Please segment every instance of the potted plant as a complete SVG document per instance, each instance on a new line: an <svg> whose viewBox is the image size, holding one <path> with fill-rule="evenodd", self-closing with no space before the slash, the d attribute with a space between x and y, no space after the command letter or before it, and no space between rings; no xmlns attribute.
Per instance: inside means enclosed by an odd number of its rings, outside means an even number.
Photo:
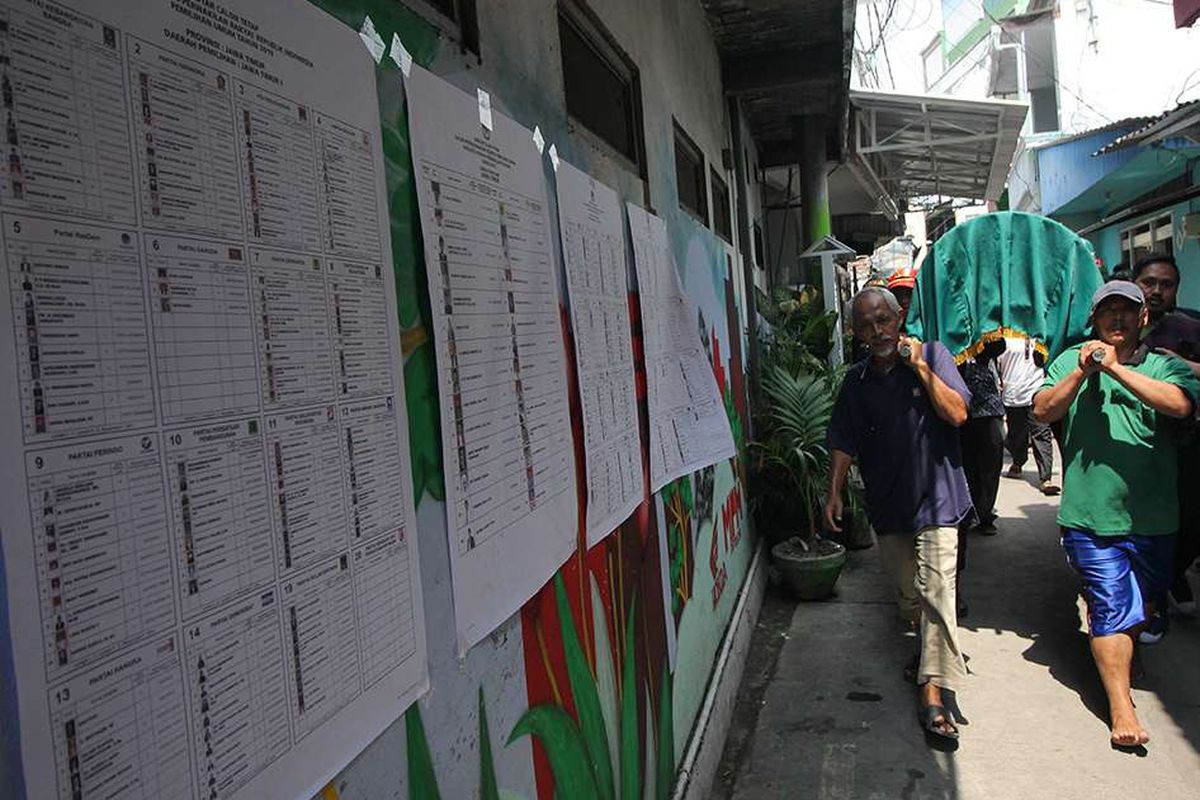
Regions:
<svg viewBox="0 0 1200 800"><path fill-rule="evenodd" d="M848 549L853 550L865 549L874 545L874 534L866 513L864 497L865 489L861 476L856 466L852 466L847 477L845 492L842 531L833 537Z"/></svg>
<svg viewBox="0 0 1200 800"><path fill-rule="evenodd" d="M757 523L774 526L767 529L768 541L775 540L771 550L775 565L787 586L801 599L823 599L830 596L847 556L845 547L821 536L820 509L828 478L829 454L825 439L839 382L839 374L825 369L795 372L777 364L764 374L762 387L764 403L757 439L751 444L754 454L755 501L758 507Z"/></svg>

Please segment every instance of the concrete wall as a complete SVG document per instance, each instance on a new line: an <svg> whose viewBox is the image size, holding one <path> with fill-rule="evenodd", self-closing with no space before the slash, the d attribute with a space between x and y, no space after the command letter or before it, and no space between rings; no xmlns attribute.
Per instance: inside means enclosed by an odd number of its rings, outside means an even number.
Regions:
<svg viewBox="0 0 1200 800"><path fill-rule="evenodd" d="M734 205L735 241L728 244L679 208L674 170L673 121L677 121L702 151L707 167L723 172L732 193L745 192L751 221L763 214L756 186L741 186L722 167L722 149L730 146L730 128L717 51L698 0L590 0L590 10L639 69L645 139L645 176L566 114L555 0L481 0L478 4L479 54L464 53L449 32L440 38L425 61L432 70L466 91L487 90L496 109L532 129L536 124L564 158L617 190L622 198L649 207L666 220L683 283L701 316L697 329L711 355L737 440L743 444L745 314ZM638 697L629 699L637 716L638 750L645 796L664 796L691 734L755 544L748 528L739 459L676 481L603 542L574 556L556 576L567 588L574 623L599 683L620 648L621 623L637 629ZM545 753L556 744L521 736L506 744L517 721L534 706L552 705L574 714L553 582L492 635L460 658L455 656L444 504L431 488L417 497L432 682L431 692L356 759L325 791L330 798L400 798L437 792L444 798L480 797L480 776L491 768L503 798L549 798L555 795L555 777ZM315 0L357 28L368 11L386 42L398 24L401 39L428 33L415 23L390 22L405 6L392 0ZM382 114L404 120L402 80L386 61L378 77ZM438 427L433 394L408 407L416 441ZM410 274L397 284L422 289L423 271L419 250L412 250ZM428 384L427 368L415 367L423 344L408 359L409 386ZM402 162L388 178L393 197L412 189ZM405 331L425 332L416 310ZM554 205L553 177L547 165L548 196ZM745 140L751 162L758 164L754 142ZM491 760L484 758L483 737L490 743ZM487 711L487 727L481 730L480 707Z"/></svg>

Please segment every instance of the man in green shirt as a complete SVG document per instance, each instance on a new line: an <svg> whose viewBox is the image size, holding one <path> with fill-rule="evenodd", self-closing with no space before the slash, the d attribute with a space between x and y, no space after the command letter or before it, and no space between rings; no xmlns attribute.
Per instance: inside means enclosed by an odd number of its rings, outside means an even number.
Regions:
<svg viewBox="0 0 1200 800"><path fill-rule="evenodd" d="M1139 336L1148 316L1141 288L1129 281L1112 281L1099 287L1092 298L1091 321L1097 339L1066 350L1050 365L1045 382L1033 400L1033 416L1044 423L1062 421L1063 495L1058 517L1068 561L1083 580L1092 652L1110 705L1111 744L1118 747L1139 747L1150 740L1137 718L1129 691L1134 638L1153 612L1153 599L1162 595L1170 584L1174 533L1178 526L1176 451L1168 420L1189 417L1200 394L1200 384L1182 360L1140 347Z"/></svg>

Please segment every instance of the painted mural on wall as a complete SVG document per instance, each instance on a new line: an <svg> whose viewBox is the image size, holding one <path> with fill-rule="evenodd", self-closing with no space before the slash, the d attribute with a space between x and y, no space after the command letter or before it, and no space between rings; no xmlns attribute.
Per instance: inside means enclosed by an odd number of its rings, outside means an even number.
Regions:
<svg viewBox="0 0 1200 800"><path fill-rule="evenodd" d="M433 352L425 324L428 314L401 75L387 57L377 72L408 398L414 485L425 582L432 690L323 790L322 798L601 798L608 800L668 796L750 558L740 458L721 463L668 485L661 494L661 518L653 502L645 502L618 530L589 550L585 546L583 501L580 497L576 553L516 617L460 659L454 653L438 418ZM697 332L710 356L739 449L744 445L747 415L737 297L724 247L713 234L686 216L667 214L685 284L698 309ZM310 0L357 30L368 13L385 42L396 32L417 62L439 71L442 61L455 66L458 52L441 46L437 31L412 12L392 0ZM493 102L506 103L504 88L511 89L513 116L532 127L535 121L568 159L587 170L589 153L570 145L565 117L523 121L519 111L546 105L529 94L538 90L510 79L509 86L492 84ZM641 414L645 416L645 390L636 297L631 295ZM582 437L578 398L570 398L578 451ZM646 135L670 137L669 126ZM574 353L566 330L568 359Z"/></svg>

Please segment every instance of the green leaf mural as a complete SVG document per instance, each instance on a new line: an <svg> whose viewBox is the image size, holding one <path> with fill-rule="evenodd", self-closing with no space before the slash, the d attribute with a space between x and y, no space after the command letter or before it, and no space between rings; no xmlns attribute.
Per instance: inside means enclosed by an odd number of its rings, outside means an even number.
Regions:
<svg viewBox="0 0 1200 800"><path fill-rule="evenodd" d="M405 724L407 748L406 754L408 769L410 800L441 800L429 747L418 704L414 703L405 714Z"/></svg>
<svg viewBox="0 0 1200 800"><path fill-rule="evenodd" d="M541 742L549 760L555 784L555 796L567 800L600 800L582 736L574 721L561 707L552 705L539 705L528 709L517 722L508 740L508 744L525 735L535 735Z"/></svg>
<svg viewBox="0 0 1200 800"><path fill-rule="evenodd" d="M655 734L653 726L653 714L646 713L644 721L644 777L642 795L642 800L656 800L654 793L656 789L656 753ZM645 706L648 712L652 705L648 684L644 691Z"/></svg>
<svg viewBox="0 0 1200 800"><path fill-rule="evenodd" d="M656 800L667 800L670 796L674 773L674 742L672 677L664 660L661 672L660 687L658 741L657 782Z"/></svg>
<svg viewBox="0 0 1200 800"><path fill-rule="evenodd" d="M619 702L612 643L609 634L609 629L599 585L594 574L589 573L592 602L592 628L594 635L596 658L596 676L597 690L603 715L608 742L611 775L615 776L619 774Z"/></svg>
<svg viewBox="0 0 1200 800"><path fill-rule="evenodd" d="M480 761L480 800L499 800L499 792L496 779L484 698L483 689L481 685L479 689L478 702Z"/></svg>
<svg viewBox="0 0 1200 800"><path fill-rule="evenodd" d="M554 584L565 658L570 685L580 728L600 797L604 800L611 800L615 797L606 729L595 682L577 635L561 572L555 575Z"/></svg>
<svg viewBox="0 0 1200 800"><path fill-rule="evenodd" d="M635 636L636 618L635 614L636 598L631 599L624 634L624 651L622 679L620 733L621 739L621 800L634 800L638 797L639 781L639 766L638 695L636 681Z"/></svg>

